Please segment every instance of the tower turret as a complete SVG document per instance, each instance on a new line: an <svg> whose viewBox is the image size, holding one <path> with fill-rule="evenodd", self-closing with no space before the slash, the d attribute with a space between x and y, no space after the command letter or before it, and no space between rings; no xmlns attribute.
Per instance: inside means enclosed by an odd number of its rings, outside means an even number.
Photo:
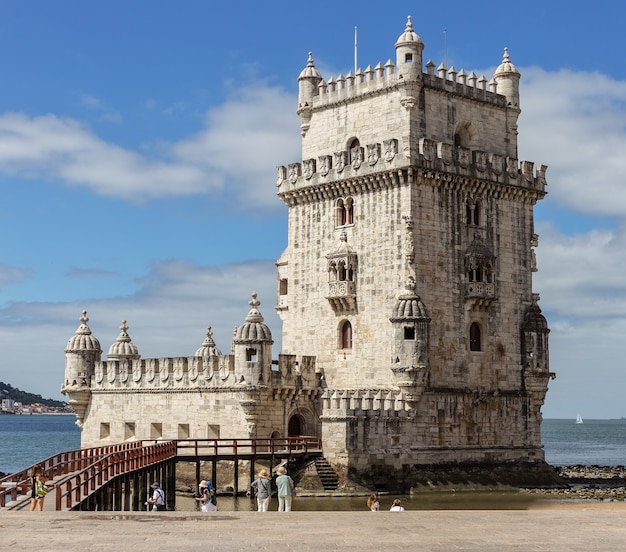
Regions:
<svg viewBox="0 0 626 552"><path fill-rule="evenodd" d="M136 360L140 358L137 346L133 344L128 332L127 334L128 327L124 319L120 328L121 332L118 337L115 343L111 345L107 354L107 361L124 360Z"/></svg>
<svg viewBox="0 0 626 552"><path fill-rule="evenodd" d="M298 107L297 112L301 120L301 132L304 137L309 127L312 110L312 106L313 98L318 95L318 87L322 79L321 75L314 65L313 57L310 51L306 67L303 69L298 78L299 93L298 100Z"/></svg>
<svg viewBox="0 0 626 552"><path fill-rule="evenodd" d="M496 83L496 93L506 96L508 105L511 107L519 109L519 83L521 75L513 63L511 63L507 47L505 48L502 62L497 68L493 77Z"/></svg>
<svg viewBox="0 0 626 552"><path fill-rule="evenodd" d="M422 54L424 45L418 34L414 32L410 15L408 16L405 30L399 37L395 45L396 53L396 66L398 74L402 76L403 79L416 80L420 78L422 73Z"/></svg>
<svg viewBox="0 0 626 552"><path fill-rule="evenodd" d="M74 335L69 340L66 347L65 382L61 388L61 393L68 395L70 404L75 410L77 418L76 424L81 427L91 396L90 386L95 364L100 361L102 352L98 339L93 336L88 324L87 311L83 310L80 320L81 323Z"/></svg>
<svg viewBox="0 0 626 552"><path fill-rule="evenodd" d="M236 330L233 340L233 346L235 357L235 368L238 382L250 386L265 386L269 384L272 358L272 346L273 342L270 329L264 322L264 318L258 309L260 303L257 299L257 293L253 291L250 303L251 309L245 319L245 323Z"/></svg>
<svg viewBox="0 0 626 552"><path fill-rule="evenodd" d="M212 328L209 326L207 329L206 337L203 342L200 348L196 350L195 356L204 358L214 356L220 356L222 355L221 351L217 348L216 344L212 336L213 335Z"/></svg>

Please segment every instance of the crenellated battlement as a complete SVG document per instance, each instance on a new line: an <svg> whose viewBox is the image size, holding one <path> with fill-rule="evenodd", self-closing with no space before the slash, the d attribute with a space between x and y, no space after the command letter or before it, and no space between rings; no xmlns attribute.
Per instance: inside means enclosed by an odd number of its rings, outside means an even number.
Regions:
<svg viewBox="0 0 626 552"><path fill-rule="evenodd" d="M329 152L314 159L308 159L286 166L277 166L277 180L278 194L284 198L295 192L323 186L328 183L334 183L338 180L346 181L351 187L358 186L358 178L385 171L407 167L407 157L401 152L410 149L400 138L391 138L380 143L365 144L363 161L347 163L352 153L347 151ZM462 177L485 180L499 184L536 190L542 194L545 192L547 166L542 164L537 165L536 170L534 163L483 151L460 147L444 142L439 142L426 138L419 138L418 143L418 154L413 166L444 172ZM371 186L371 179L368 179L367 186Z"/></svg>
<svg viewBox="0 0 626 552"><path fill-rule="evenodd" d="M126 359L120 360L99 361L95 365L91 386L91 390L119 390L128 389L137 390L194 389L206 388L230 390L244 390L251 386L312 388L316 386L315 357L297 357L293 355L280 355L278 361L258 383L247 380L245 374L251 373L250 367L256 362L248 362L246 367L237 366L234 355L217 355L209 357L172 357L130 360Z"/></svg>
<svg viewBox="0 0 626 552"><path fill-rule="evenodd" d="M396 68L394 64L390 58L384 65L380 62L374 67L368 65L365 70L359 68L354 74L351 70L347 75L341 74L335 77L331 77L327 80L321 79L317 87L317 94L312 98L312 102L308 106L300 105L299 110L310 108L314 111L318 108L326 107L333 103L350 101L361 96L375 95L379 93L387 93L392 89L406 82L402 74ZM421 73L421 82L423 86L469 99L489 103L500 106L506 106L506 98L498 92L497 82L493 77L489 80L483 75L477 76L475 72L466 73L464 69L458 71L453 67L447 68L442 64L435 69L435 64L430 60L426 66L426 72Z"/></svg>
<svg viewBox="0 0 626 552"><path fill-rule="evenodd" d="M332 418L351 416L365 417L370 416L381 416L394 417L406 415L411 411L403 392L392 389L326 389L321 397L324 416Z"/></svg>

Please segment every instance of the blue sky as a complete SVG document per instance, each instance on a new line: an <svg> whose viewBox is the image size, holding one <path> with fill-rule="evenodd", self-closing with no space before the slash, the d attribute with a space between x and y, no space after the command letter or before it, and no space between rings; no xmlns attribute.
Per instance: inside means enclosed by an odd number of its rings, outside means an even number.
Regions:
<svg viewBox="0 0 626 552"><path fill-rule="evenodd" d="M251 291L258 291L262 312L275 337L274 356L280 351L280 322L275 313L275 261L286 245L286 210L275 194L276 166L300 160L299 122L296 116L297 78L311 51L324 78L348 72L354 67L354 28L358 26L358 65L364 67L395 58L394 44L410 14L425 45L424 58L491 77L506 47L522 75L519 158L548 165L548 197L536 207L538 266L533 285L551 327L551 369L556 372L543 409L545 417L615 418L625 415L625 356L620 347L626 336L626 53L622 27L626 10L620 3L598 1L589 12L563 8L563 2L529 0L518 8L452 1L444 3L316 2L310 5L293 2L130 1L4 0L0 3L0 189L0 381L53 398L61 398L65 344L77 328L83 308L105 354L126 318L131 336L143 357L190 356L200 345L210 324L218 347L228 352L233 329L244 321Z"/></svg>

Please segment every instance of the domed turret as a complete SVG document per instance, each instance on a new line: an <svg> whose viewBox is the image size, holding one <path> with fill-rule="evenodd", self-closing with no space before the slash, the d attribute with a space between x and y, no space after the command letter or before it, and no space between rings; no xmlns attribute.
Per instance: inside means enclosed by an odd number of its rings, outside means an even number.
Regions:
<svg viewBox="0 0 626 552"><path fill-rule="evenodd" d="M65 381L61 389L61 393L68 395L70 405L74 408L77 419L76 424L81 428L87 407L90 401L91 393L90 386L95 364L101 360L101 350L99 341L92 334L88 324L87 312L84 310L80 319L81 323L74 335L68 341L65 351L66 358L65 369Z"/></svg>
<svg viewBox="0 0 626 552"><path fill-rule="evenodd" d="M212 336L213 335L212 328L209 326L207 329L206 337L203 342L200 348L196 351L195 356L198 357L203 357L220 356L222 355L221 351L217 348Z"/></svg>
<svg viewBox="0 0 626 552"><path fill-rule="evenodd" d="M264 322L263 317L258 309L260 303L257 299L257 292L252 292L252 299L249 303L252 307L247 316L243 325L236 329L233 341L233 350L235 357L235 371L239 383L251 386L262 385L270 385L270 380L273 342L270 329Z"/></svg>
<svg viewBox="0 0 626 552"><path fill-rule="evenodd" d="M498 94L504 95L507 99L509 105L513 107L519 108L519 83L521 75L517 68L511 63L507 47L505 48L502 62L496 70L493 77L496 83L496 90Z"/></svg>
<svg viewBox="0 0 626 552"><path fill-rule="evenodd" d="M69 339L65 351L66 353L71 352L94 351L101 353L99 340L93 336L91 331L87 323L89 319L87 316L87 311L83 310L80 320L81 324L76 331L74 336Z"/></svg>
<svg viewBox="0 0 626 552"><path fill-rule="evenodd" d="M398 73L405 79L415 80L420 78L422 73L422 54L424 45L420 37L414 32L410 15L408 16L405 30L399 37L395 45L396 53L396 65Z"/></svg>
<svg viewBox="0 0 626 552"><path fill-rule="evenodd" d="M234 339L234 343L268 342L273 343L271 332L269 328L264 322L264 318L258 309L260 303L257 299L257 292L252 292L252 299L249 303L252 307L245 319L245 323L236 330Z"/></svg>
<svg viewBox="0 0 626 552"><path fill-rule="evenodd" d="M126 359L131 360L139 359L140 355L135 344L133 344L127 332L128 328L125 319L120 327L121 332L118 337L115 343L110 346L107 356L107 360L110 361Z"/></svg>
<svg viewBox="0 0 626 552"><path fill-rule="evenodd" d="M298 78L299 91L298 100L298 106L297 113L300 118L301 124L301 133L304 137L309 128L312 114L312 104L314 97L318 95L318 86L322 79L319 71L315 68L312 53L309 52L308 62L306 66L300 74Z"/></svg>
<svg viewBox="0 0 626 552"><path fill-rule="evenodd" d="M317 95L318 91L318 86L323 77L315 67L312 52L309 52L307 64L298 77L299 89L299 95L298 106L303 108L306 104L310 104L313 97Z"/></svg>

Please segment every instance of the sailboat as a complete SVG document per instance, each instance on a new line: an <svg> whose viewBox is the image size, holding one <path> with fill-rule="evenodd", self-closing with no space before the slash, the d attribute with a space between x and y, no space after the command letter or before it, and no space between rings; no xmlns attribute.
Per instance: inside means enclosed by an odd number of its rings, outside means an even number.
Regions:
<svg viewBox="0 0 626 552"><path fill-rule="evenodd" d="M582 424L583 422L582 416L579 414L577 414L576 420L576 424Z"/></svg>

